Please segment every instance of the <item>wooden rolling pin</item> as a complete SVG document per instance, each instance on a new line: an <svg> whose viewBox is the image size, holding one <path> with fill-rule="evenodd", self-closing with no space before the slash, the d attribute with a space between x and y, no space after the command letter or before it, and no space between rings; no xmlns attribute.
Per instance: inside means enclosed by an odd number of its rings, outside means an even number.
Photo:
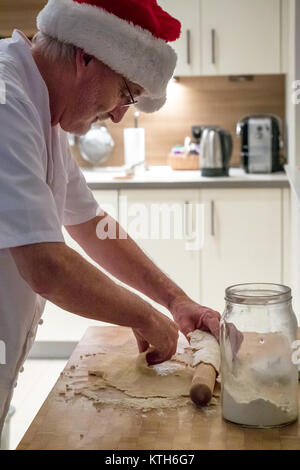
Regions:
<svg viewBox="0 0 300 470"><path fill-rule="evenodd" d="M190 389L190 397L193 402L198 406L203 406L207 405L210 401L212 397L216 379L216 371L214 367L210 364L200 363L196 368L192 381Z"/></svg>

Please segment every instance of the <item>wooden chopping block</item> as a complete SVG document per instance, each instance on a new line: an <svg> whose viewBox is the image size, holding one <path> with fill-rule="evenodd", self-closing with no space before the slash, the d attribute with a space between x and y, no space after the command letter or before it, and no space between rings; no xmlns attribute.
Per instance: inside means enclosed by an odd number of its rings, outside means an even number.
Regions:
<svg viewBox="0 0 300 470"><path fill-rule="evenodd" d="M214 367L210 364L200 363L196 368L192 381L190 389L190 397L193 402L198 406L203 406L207 405L210 401L212 397L216 379L216 371Z"/></svg>

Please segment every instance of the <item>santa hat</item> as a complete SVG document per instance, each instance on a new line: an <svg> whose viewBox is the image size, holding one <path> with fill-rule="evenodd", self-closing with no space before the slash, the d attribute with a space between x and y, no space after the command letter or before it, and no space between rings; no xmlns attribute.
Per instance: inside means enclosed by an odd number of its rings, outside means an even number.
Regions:
<svg viewBox="0 0 300 470"><path fill-rule="evenodd" d="M145 92L136 105L139 110L146 112L154 112L161 108L166 100L166 87L173 74L177 59L176 53L166 42L177 40L180 34L180 22L171 16L158 5L156 0L48 0L46 6L42 9L37 18L37 26L40 31L63 42L69 43L81 48L87 53L92 55L129 80L143 87Z"/></svg>

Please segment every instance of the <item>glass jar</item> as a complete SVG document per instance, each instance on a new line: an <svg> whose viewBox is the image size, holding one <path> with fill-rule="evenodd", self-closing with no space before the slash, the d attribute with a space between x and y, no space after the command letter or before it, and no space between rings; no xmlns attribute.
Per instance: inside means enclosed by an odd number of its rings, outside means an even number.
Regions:
<svg viewBox="0 0 300 470"><path fill-rule="evenodd" d="M221 351L221 398L223 418L231 422L246 426L265 428L285 425L296 420L298 415L298 367L292 360L294 342L297 338L297 320L292 308L291 299L291 288L282 285L272 284L241 284L227 288L225 297L226 305L221 321L220 347Z"/></svg>

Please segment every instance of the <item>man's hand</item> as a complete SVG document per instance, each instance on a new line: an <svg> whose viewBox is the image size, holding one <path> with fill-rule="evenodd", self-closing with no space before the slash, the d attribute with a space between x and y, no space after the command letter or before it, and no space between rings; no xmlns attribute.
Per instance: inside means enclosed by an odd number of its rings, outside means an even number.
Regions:
<svg viewBox="0 0 300 470"><path fill-rule="evenodd" d="M145 327L137 329L138 328L133 329L137 341L139 352L145 352L151 344L155 349L146 355L146 359L149 365L158 364L171 358L175 354L177 346L178 336L178 329L175 323L166 316L153 309L153 314L150 318L150 322L145 323Z"/></svg>
<svg viewBox="0 0 300 470"><path fill-rule="evenodd" d="M198 304L187 297L181 297L174 300L171 305L170 310L173 316L175 322L178 326L181 332L187 337L187 334L197 329L198 329L212 333L219 342L219 336L220 314L216 311Z"/></svg>

